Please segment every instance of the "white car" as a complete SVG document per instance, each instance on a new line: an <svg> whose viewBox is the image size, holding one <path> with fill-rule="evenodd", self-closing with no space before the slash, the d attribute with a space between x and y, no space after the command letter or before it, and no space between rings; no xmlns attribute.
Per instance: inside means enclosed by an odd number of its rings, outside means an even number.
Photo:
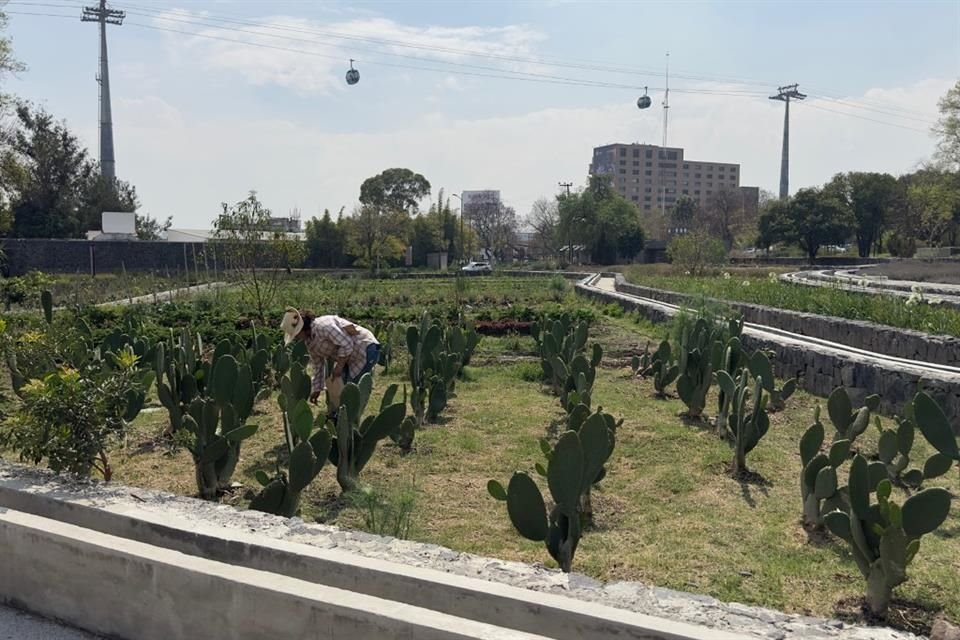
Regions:
<svg viewBox="0 0 960 640"><path fill-rule="evenodd" d="M461 268L461 271L471 273L481 273L488 274L492 272L492 268L490 264L486 262L476 262L472 261Z"/></svg>

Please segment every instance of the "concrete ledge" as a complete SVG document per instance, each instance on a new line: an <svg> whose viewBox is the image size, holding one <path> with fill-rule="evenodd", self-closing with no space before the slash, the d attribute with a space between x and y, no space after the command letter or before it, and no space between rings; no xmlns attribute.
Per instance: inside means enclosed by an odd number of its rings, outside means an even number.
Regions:
<svg viewBox="0 0 960 640"><path fill-rule="evenodd" d="M564 640L612 638L679 640L731 640L739 636L618 609L472 578L365 557L337 549L320 549L306 545L274 540L210 524L157 514L141 508L114 504L93 506L66 501L53 496L21 491L4 482L0 486L0 506L170 550L416 606L464 618Z"/></svg>
<svg viewBox="0 0 960 640"><path fill-rule="evenodd" d="M853 626L840 622L718 600L709 596L682 592L636 582L603 583L575 573L566 574L540 566L462 553L435 545L400 540L319 524L307 524L296 518L289 519L150 490L93 482L81 482L36 468L0 462L0 483L6 490L0 498L0 507L12 500L11 492L35 495L63 503L72 510L76 506L91 508L75 511L91 519L117 514L138 520L134 514L145 512L151 529L158 523L177 529L182 521L201 526L198 533L214 536L213 547L230 545L234 551L252 535L260 547L286 552L284 543L355 557L336 579L347 585L354 570L361 576L386 576L386 588L397 588L403 575L418 576L417 569L443 576L462 599L451 596L427 607L459 606L461 611L470 611L457 602L476 603L482 611L489 601L507 608L514 593L519 593L532 606L570 607L566 619L577 621L576 614L583 611L594 617L611 608L620 615L638 614L695 628L707 638L724 638L724 632L750 637L783 640L917 640L915 635L884 628ZM496 625L527 615L519 605L514 611L499 615ZM333 562L340 556L303 554L304 562ZM401 569L400 577L381 570L383 566L366 563L375 559ZM538 609L531 615L539 624L549 624L548 609ZM489 600L463 589L463 584L479 584ZM19 503L38 509L46 503L25 498ZM623 635L583 635L578 638L631 637ZM419 587L404 602L428 593ZM187 545L194 545L192 526L187 528ZM545 633L542 626L533 632L562 638ZM313 581L325 579L317 575L307 577ZM556 600L538 598L555 595Z"/></svg>
<svg viewBox="0 0 960 640"><path fill-rule="evenodd" d="M544 640L545 636L524 633L459 618L425 609L265 572L238 567L139 543L12 510L1 510L0 515L0 556L4 565L0 577L0 599L26 609L61 619L93 632L133 640L154 640L218 638L259 640L272 637L325 640L348 638L403 638L431 640Z"/></svg>

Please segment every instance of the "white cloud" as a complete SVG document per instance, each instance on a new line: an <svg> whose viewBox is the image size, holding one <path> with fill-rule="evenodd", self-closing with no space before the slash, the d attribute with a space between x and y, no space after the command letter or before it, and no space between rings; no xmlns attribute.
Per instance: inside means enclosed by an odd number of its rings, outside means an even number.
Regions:
<svg viewBox="0 0 960 640"><path fill-rule="evenodd" d="M343 75L350 57L358 58L361 67L365 58L372 64L422 65L426 62L459 61L466 57L465 53L513 57L530 55L535 44L544 39L543 35L524 26L510 25L499 27L467 26L460 27L432 26L423 27L404 25L382 17L367 16L338 21L324 22L289 16L278 16L263 18L250 25L225 25L229 30L203 25L209 18L203 13L176 9L153 19L158 27L198 34L190 37L179 33L169 39L170 48L181 58L187 53L192 62L198 62L208 70L233 72L256 86L276 85L302 94L323 93L343 88ZM388 54L414 56L423 60L392 57Z"/></svg>
<svg viewBox="0 0 960 640"><path fill-rule="evenodd" d="M156 97L117 104L119 159L124 177L136 184L147 211L162 217L172 213L178 226L205 226L214 216L220 201L241 199L248 189L258 189L267 205L282 213L299 204L306 216L355 204L361 181L389 167L405 166L425 174L436 190L497 189L525 216L535 198L556 194L558 180L584 184L593 146L616 142L660 143L662 112L658 109L640 111L630 99L596 108L556 108L495 118L464 120L435 112L387 131L337 134L279 119L242 120L228 117L203 121L182 116L176 107ZM823 183L835 172L857 170L903 173L931 154L933 142L930 136L811 108L847 109L837 104L810 100L791 109L791 189ZM684 147L688 159L739 162L742 167L742 182L776 191L778 186L783 105L762 98L750 99L711 95L683 94L672 98L669 145ZM933 121L937 99L952 83L947 79L924 81L908 87L872 90L864 96L850 98L918 112ZM850 109L859 115L894 120L881 114ZM925 129L923 124L897 120L905 125Z"/></svg>

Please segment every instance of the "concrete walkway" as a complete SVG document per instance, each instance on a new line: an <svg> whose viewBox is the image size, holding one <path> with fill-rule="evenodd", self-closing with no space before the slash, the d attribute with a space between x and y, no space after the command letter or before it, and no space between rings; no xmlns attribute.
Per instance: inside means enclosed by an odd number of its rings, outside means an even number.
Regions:
<svg viewBox="0 0 960 640"><path fill-rule="evenodd" d="M0 605L0 640L97 640L99 637L14 609Z"/></svg>

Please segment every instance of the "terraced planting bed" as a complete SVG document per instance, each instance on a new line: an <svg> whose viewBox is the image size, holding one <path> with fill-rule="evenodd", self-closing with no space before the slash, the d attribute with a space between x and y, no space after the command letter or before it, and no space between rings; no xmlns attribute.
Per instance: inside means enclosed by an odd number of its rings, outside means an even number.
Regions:
<svg viewBox="0 0 960 640"><path fill-rule="evenodd" d="M654 288L735 302L744 302L790 310L869 322L893 327L909 329L937 335L960 336L960 310L922 303L912 303L904 297L865 294L824 287L813 287L781 282L762 269L728 271L729 278L722 274L699 277L671 274L659 269L648 269L645 265L625 269L624 274L629 282Z"/></svg>
<svg viewBox="0 0 960 640"><path fill-rule="evenodd" d="M590 320L584 356L591 360L594 342L603 348L586 405L624 422L615 429L615 446L605 462L606 475L591 490L593 522L584 528L571 569L600 580L633 580L791 612L861 621L864 581L843 539L802 525L800 440L813 421L814 406L822 405L828 450L834 433L825 402L797 391L781 411L769 413L769 430L747 457L749 473L731 474L732 446L716 434L717 386L709 386L701 420L678 416L687 407L670 383L664 399L655 397L652 377L637 378L628 363L649 342L658 343L668 332L617 310L590 305L557 280L501 277L414 281L317 279L298 275L270 305L273 326L288 303L343 315L389 335L394 358L387 370L377 367L367 412L376 416L388 386L398 384L396 402L408 401L415 385L405 335L426 310L444 332L463 315L466 320L537 322L530 335L483 336L438 417L418 427L408 452L390 438L383 438L359 474L360 490L343 493L333 464L327 463L299 496L299 517L442 545L454 550L557 566L542 544L519 536L504 504L490 495L488 481L508 482L515 471L528 472L551 504L547 479L539 477L535 465L548 466L540 440L546 438L555 458L570 412L551 391L543 371L544 315L568 310L573 332L579 318ZM142 323L128 326L144 348L189 328L209 344L225 337L234 340L241 367L257 332L273 363L281 333L272 327L261 327L238 291L207 294L193 301L130 309L84 311L95 341L134 318ZM145 405L121 437L110 438L108 450L113 482L197 496L197 460L186 441L167 434L172 418L153 383L146 392ZM960 620L960 508L955 505L943 522L924 538L886 621L912 631L925 632L937 611ZM265 381L247 422L259 428L242 442L234 474L215 499L247 509L268 482L291 466L278 396L295 397L290 387ZM871 426L856 441L854 449L875 462L880 434ZM955 494L958 480L955 463L949 473L924 482L926 488L944 487ZM910 457L919 465L935 452L918 432ZM39 317L10 331L44 333L44 323ZM322 418L307 430L311 438L324 429L336 436L340 425L322 426ZM66 313L57 313L51 333L76 320ZM903 505L908 492L895 487L891 498ZM845 486L849 464L845 462L836 473ZM144 357L143 369L152 370L154 353ZM215 364L206 375L217 386ZM17 459L9 444L2 457Z"/></svg>

